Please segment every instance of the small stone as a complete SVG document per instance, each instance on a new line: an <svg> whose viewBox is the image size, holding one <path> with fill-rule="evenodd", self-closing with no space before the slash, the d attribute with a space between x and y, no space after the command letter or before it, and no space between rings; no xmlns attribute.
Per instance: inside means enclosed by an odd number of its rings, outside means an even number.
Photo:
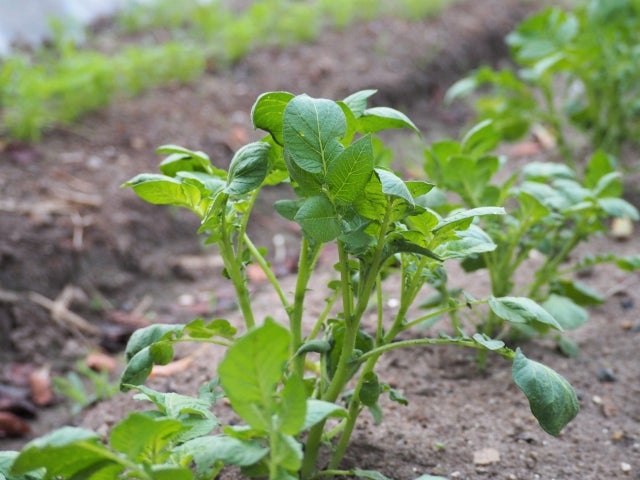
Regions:
<svg viewBox="0 0 640 480"><path fill-rule="evenodd" d="M630 473L631 471L631 465L625 462L621 462L620 467L620 468L623 473Z"/></svg>
<svg viewBox="0 0 640 480"><path fill-rule="evenodd" d="M485 448L474 452L473 457L473 463L478 466L483 466L501 462L500 461L500 454L498 450L494 448Z"/></svg>
<svg viewBox="0 0 640 480"><path fill-rule="evenodd" d="M609 368L602 368L597 371L596 375L599 381L604 383L605 382L616 382L618 379L614 372Z"/></svg>
<svg viewBox="0 0 640 480"><path fill-rule="evenodd" d="M592 402L597 405L601 405L602 403L602 398L599 396L596 395L592 397Z"/></svg>
<svg viewBox="0 0 640 480"><path fill-rule="evenodd" d="M634 231L633 223L631 219L627 217L618 217L613 219L611 225L610 229L610 233L613 238L617 240L626 240L630 239L633 235L633 229Z"/></svg>

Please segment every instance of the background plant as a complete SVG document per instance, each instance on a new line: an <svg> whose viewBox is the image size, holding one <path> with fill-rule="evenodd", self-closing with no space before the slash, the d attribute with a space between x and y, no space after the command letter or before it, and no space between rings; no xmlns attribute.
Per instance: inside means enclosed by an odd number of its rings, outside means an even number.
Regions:
<svg viewBox="0 0 640 480"><path fill-rule="evenodd" d="M637 143L640 131L640 88L637 79L640 74L640 6L636 0L581 2L574 10L566 11L559 7L549 8L532 16L521 24L506 38L517 69L494 70L485 66L454 85L447 95L451 99L466 95L482 86L489 86L489 93L480 95L475 104L481 119L492 119L504 138L517 139L530 130L532 125L541 124L551 132L565 161L570 165L575 165L581 154L572 138L572 132L576 129L586 133L591 148L618 156L625 145Z"/></svg>
<svg viewBox="0 0 640 480"><path fill-rule="evenodd" d="M588 312L583 307L602 303L604 297L571 276L585 266L575 255L578 245L607 230L607 221L615 217L640 218L635 207L621 198L622 192L621 174L616 171L615 159L598 150L587 163L584 178L580 178L573 169L563 164L548 162L531 162L510 175L506 158L491 154L502 138L493 121L485 120L470 130L460 142L446 140L434 143L426 152L425 172L444 191L456 194L453 201L433 202L435 209L445 213L461 208L471 209L489 205L503 206L508 213L501 216L483 216L478 223L498 245L493 251L475 253L462 260L461 265L468 272L487 269L491 284L491 292L496 297L523 295L540 303L566 330L575 329L588 320ZM481 318L475 328L490 337L506 335L515 338L551 332L547 325L507 325L493 310L487 318ZM599 260L615 263L622 269L632 270L640 266L638 257L623 259L611 254ZM560 345L566 353L577 354L577 346L567 338L556 334ZM534 272L524 281L516 283L517 273L525 263ZM457 291L448 292L446 282L439 282L440 299Z"/></svg>
<svg viewBox="0 0 640 480"><path fill-rule="evenodd" d="M409 346L453 345L492 352L513 361L513 380L529 399L531 409L543 429L555 436L578 413L578 400L569 383L556 372L484 334L467 335L459 324L451 333L398 340L399 334L452 312L485 305L507 322L563 328L552 316L532 300L523 297L449 298L427 314L413 312L411 306L423 296L423 287L444 268L442 262L496 249L493 240L473 222L475 218L505 214L502 208L490 206L459 210L443 217L427 206L432 184L422 181L404 181L391 170L377 166L376 133L389 128L417 128L404 114L393 109L366 105L374 91L367 89L338 102L283 92L269 92L259 97L252 110L253 124L269 133L263 140L245 145L234 156L227 171L214 166L205 154L169 144L158 151L168 155L160 165L161 174L140 174L125 184L147 202L186 207L201 218L201 231L221 250L226 276L234 285L246 332L240 336L226 319L195 320L186 325L152 325L134 333L125 351L128 363L121 380L122 389L137 389L158 408L147 414L131 414L114 428L107 446L100 444L94 433L78 429L64 429L27 445L21 454L4 456L9 475L59 475L67 477L100 478L107 474L136 478L213 478L224 465L237 465L248 475L273 479L314 478L325 475L354 475L364 478L382 478L378 472L339 469L359 414L368 409L377 419L380 415L379 399L383 394L402 404L408 401L375 373L376 362L386 351ZM155 364L164 364L172 360L176 342L206 342L229 348L217 371L221 389L245 425L218 427L208 408L218 397L214 382L196 399L155 392L142 386ZM295 290L288 296L265 257L247 233L252 211L263 188L289 182L295 198L278 200L275 207L279 214L301 225L302 234ZM321 251L328 242L336 244L336 279L330 283L324 312L303 324L307 293ZM260 266L276 292L282 307L279 319L257 318L247 286L246 265L252 262ZM401 285L399 306L391 316L384 311L382 298L388 282ZM317 463L323 444L331 450L327 465ZM79 460L62 464L63 456Z"/></svg>

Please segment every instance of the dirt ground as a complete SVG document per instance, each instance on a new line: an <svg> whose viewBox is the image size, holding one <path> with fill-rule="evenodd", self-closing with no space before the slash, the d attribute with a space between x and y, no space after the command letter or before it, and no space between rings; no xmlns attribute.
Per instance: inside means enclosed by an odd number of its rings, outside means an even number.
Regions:
<svg viewBox="0 0 640 480"><path fill-rule="evenodd" d="M65 405L37 409L26 396L26 374L43 366L60 376L76 359L99 348L112 353L121 349L132 329L151 321L178 323L198 316L238 318L231 288L220 276L220 258L196 237L197 220L186 212L147 205L119 185L141 171L155 171L159 160L153 149L169 142L207 152L216 163L226 167L235 149L260 135L250 127L249 111L256 97L264 91L281 90L339 99L362 88L378 88L375 104L393 106L408 114L424 133L426 141L456 134L468 119L468 112L460 106L442 107L444 89L471 68L483 63L498 64L505 56L502 38L534 5L518 0L465 0L432 21L414 22L387 19L361 24L346 32L328 32L315 43L281 50L260 49L227 71L215 70L189 86L170 86L134 99L120 99L105 110L87 116L76 126L51 130L38 145L0 143L0 402L12 397L14 410L38 416L30 421L31 432L17 439L0 439L0 450L19 448L24 442L62 423L82 424L104 432L128 410L139 406L126 394L96 405L80 416L71 417ZM580 345L581 356L570 360L558 354L549 341L536 341L522 346L528 357L544 362L565 376L579 392L582 413L555 439L538 428L521 393L510 380L510 365L498 358L483 375L478 373L469 352L448 348L395 351L383 359L377 373L404 393L410 402L409 407L387 406L383 423L377 426L364 414L344 466L379 470L394 479L411 479L425 473L460 479L640 479L640 274L626 274L609 267L598 267L582 280L606 295L606 304L591 310L591 321L570 336ZM255 216L253 232L271 250L275 233L286 233L285 254L277 268L287 283L293 279L288 260L296 257L297 231L271 213L270 202L264 202ZM154 379L154 387L192 393L210 374L222 351L203 351L181 376ZM583 248L583 252L639 253L638 236L622 243L603 236ZM400 165L408 172L420 172L421 157L414 160L416 138L398 136L393 139L403 155ZM251 284L253 298L266 315L277 315L275 298L263 282ZM483 289L483 278L453 278L452 282ZM480 461L477 455L487 448L494 457L490 463ZM333 260L326 258L326 269L313 285L321 285ZM268 200L276 200L282 191L268 191Z"/></svg>

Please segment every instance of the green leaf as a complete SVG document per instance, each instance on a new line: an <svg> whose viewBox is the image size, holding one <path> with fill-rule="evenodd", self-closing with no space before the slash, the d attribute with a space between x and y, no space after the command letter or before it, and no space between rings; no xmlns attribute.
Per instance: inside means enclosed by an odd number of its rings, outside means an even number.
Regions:
<svg viewBox="0 0 640 480"><path fill-rule="evenodd" d="M151 373L154 364L153 357L151 353L151 346L144 348L135 354L128 362L120 378L120 390L124 392L128 391L134 386L144 383Z"/></svg>
<svg viewBox="0 0 640 480"><path fill-rule="evenodd" d="M267 142L260 141L247 144L235 153L230 165L225 193L232 195L234 194L238 195L248 193L260 187L266 176L268 169L269 151L271 147Z"/></svg>
<svg viewBox="0 0 640 480"><path fill-rule="evenodd" d="M466 229L471 222L475 217L489 215L505 215L506 211L501 207L479 207L466 210L462 210L452 214L440 221L434 229L434 232L445 233L443 232L454 231L460 229Z"/></svg>
<svg viewBox="0 0 640 480"><path fill-rule="evenodd" d="M295 164L304 171L311 173L326 173L329 162L339 155L344 148L339 140L346 134L346 120L341 108L334 101L323 99L314 99L306 95L300 95L291 100L285 108L283 122L283 137L286 150Z"/></svg>
<svg viewBox="0 0 640 480"><path fill-rule="evenodd" d="M237 333L237 329L230 324L226 319L215 319L205 323L204 319L198 318L188 323L184 328L183 333L194 339L209 339L215 337L220 337L228 339L233 339Z"/></svg>
<svg viewBox="0 0 640 480"><path fill-rule="evenodd" d="M522 324L540 323L561 331L562 327L555 318L542 307L534 301L525 297L490 297L488 304L492 311L499 317L511 323Z"/></svg>
<svg viewBox="0 0 640 480"><path fill-rule="evenodd" d="M345 409L334 403L324 401L315 399L307 399L307 403L306 414L302 429L302 431L306 430L328 417L347 417L347 412Z"/></svg>
<svg viewBox="0 0 640 480"><path fill-rule="evenodd" d="M173 205L196 210L201 198L201 194L199 189L193 185L174 178L159 174L139 174L121 186L126 187L131 187L140 198L152 204L163 205Z"/></svg>
<svg viewBox="0 0 640 480"><path fill-rule="evenodd" d="M462 152L469 155L477 156L487 154L497 146L501 139L499 133L491 120L484 120L473 127L466 133L461 142ZM468 174L470 172L464 172Z"/></svg>
<svg viewBox="0 0 640 480"><path fill-rule="evenodd" d="M504 341L492 339L485 334L477 333L472 336L475 341L489 350L493 351L498 350L504 347L505 345Z"/></svg>
<svg viewBox="0 0 640 480"><path fill-rule="evenodd" d="M254 127L262 129L270 133L273 138L279 145L283 145L283 119L284 111L289 102L294 98L293 94L286 92L270 92L260 95L254 104L251 111L251 116Z"/></svg>
<svg viewBox="0 0 640 480"><path fill-rule="evenodd" d="M616 163L613 157L612 157L601 150L597 150L590 158L586 168L584 183L587 188L594 189L599 183L602 178L612 173L616 173L615 170ZM609 196L617 196L621 194L621 191L618 192Z"/></svg>
<svg viewBox="0 0 640 480"><path fill-rule="evenodd" d="M160 465L152 465L151 472L151 478L154 480L193 480L194 476L190 469L172 464L162 464Z"/></svg>
<svg viewBox="0 0 640 480"><path fill-rule="evenodd" d="M553 284L553 290L558 293L573 300L577 304L583 306L593 306L602 304L604 302L605 298L600 294L587 285L577 280L565 279L560 279Z"/></svg>
<svg viewBox="0 0 640 480"><path fill-rule="evenodd" d="M329 199L324 196L319 195L306 199L297 212L295 216L295 221L299 223L305 233L314 240L320 243L328 242L336 238L341 233L341 224L338 215Z"/></svg>
<svg viewBox="0 0 640 480"><path fill-rule="evenodd" d="M353 201L356 197L360 195L368 183L373 171L373 153L370 135L367 135L354 143L342 151L329 165L326 177L326 183L330 193L335 200L348 203Z"/></svg>
<svg viewBox="0 0 640 480"><path fill-rule="evenodd" d="M82 478L82 472L94 471L111 472L115 479L125 468L118 459L101 443L98 435L88 430L74 427L63 427L28 443L14 460L10 472L9 479L14 479L18 475L25 475L24 479L30 479L32 474L37 475L33 470L42 468L46 469L46 478L73 478L77 475Z"/></svg>
<svg viewBox="0 0 640 480"><path fill-rule="evenodd" d="M415 204L414 200L409 190L401 178L396 175L392 172L381 168L375 168L374 170L376 175L380 181L382 186L382 190L385 195L387 195L405 200L409 205L414 206Z"/></svg>
<svg viewBox="0 0 640 480"><path fill-rule="evenodd" d="M143 349L150 346L161 339L180 333L184 329L184 325L178 324L155 324L136 330L130 337L125 350L125 357L128 362L131 358Z"/></svg>
<svg viewBox="0 0 640 480"><path fill-rule="evenodd" d="M271 319L267 319L263 325L250 331L236 341L233 346L229 348L225 357L218 367L218 374L222 386L235 411L253 428L264 431L271 431L274 411L274 395L276 386L282 377L283 367L288 358L290 337L288 330Z"/></svg>
<svg viewBox="0 0 640 480"><path fill-rule="evenodd" d="M286 219L291 221L295 221L295 217L303 201L299 200L295 200L283 199L284 200L279 200L274 203L274 208L280 215Z"/></svg>
<svg viewBox="0 0 640 480"><path fill-rule="evenodd" d="M377 90L371 89L362 90L351 95L345 98L343 101L349 108L353 113L356 118L361 117L364 113L366 109L368 99L376 93L377 93Z"/></svg>
<svg viewBox="0 0 640 480"><path fill-rule="evenodd" d="M279 422L278 431L288 435L297 435L303 428L306 415L306 394L304 382L299 376L291 376L285 381L281 394L281 404L279 410Z"/></svg>
<svg viewBox="0 0 640 480"><path fill-rule="evenodd" d="M286 470L293 472L297 472L301 467L303 455L302 444L299 442L292 436L277 432L274 440L271 444L271 460L276 465Z"/></svg>
<svg viewBox="0 0 640 480"><path fill-rule="evenodd" d="M109 443L116 450L126 455L129 459L139 462L146 460L153 459L179 435L184 428L181 422L177 420L163 417L154 418L142 413L131 413L123 420L115 425L111 433Z"/></svg>
<svg viewBox="0 0 640 480"><path fill-rule="evenodd" d="M359 394L359 401L364 405L370 407L376 405L382 391L381 385L375 372L369 371L363 376L361 388Z"/></svg>
<svg viewBox="0 0 640 480"><path fill-rule="evenodd" d="M374 107L365 110L363 114L360 118L361 129L365 132L370 133L374 133L385 129L396 128L408 128L420 134L419 130L413 122L404 114L392 108L386 107Z"/></svg>
<svg viewBox="0 0 640 480"><path fill-rule="evenodd" d="M575 392L569 382L556 372L544 365L528 359L518 347L513 364L512 373L513 380L523 392L529 401L531 411L538 421L543 430L556 437L564 427L568 423L576 416L579 410L579 403Z"/></svg>
<svg viewBox="0 0 640 480"><path fill-rule="evenodd" d="M552 315L564 329L570 330L575 329L584 324L589 319L589 312L575 303L568 297L552 294L542 303L542 307Z"/></svg>
<svg viewBox="0 0 640 480"><path fill-rule="evenodd" d="M218 435L214 436L204 436L190 440L175 448L174 452L181 458L192 457L196 467L197 478L214 478L223 465L234 465L242 467L254 465L266 456L269 449L261 446L259 441L243 440L227 435Z"/></svg>
<svg viewBox="0 0 640 480"><path fill-rule="evenodd" d="M470 225L468 229L462 231L456 232L456 238L442 243L434 249L434 253L443 260L455 258L465 258L474 255L493 251L496 249L496 245L490 237L480 228L475 225Z"/></svg>
<svg viewBox="0 0 640 480"><path fill-rule="evenodd" d="M325 353L329 351L331 347L330 343L326 340L318 339L308 341L301 345L297 352L296 351L296 356L302 355L310 352L321 353Z"/></svg>
<svg viewBox="0 0 640 480"><path fill-rule="evenodd" d="M611 197L612 198L598 198L597 201L598 205L609 215L613 217L618 217L622 218L625 217L635 221L640 220L640 215L637 209L631 204L624 199Z"/></svg>
<svg viewBox="0 0 640 480"><path fill-rule="evenodd" d="M162 161L159 167L163 174L170 176L174 176L179 171L198 171L211 173L218 172L223 172L212 167L209 156L205 153L201 151L195 151L176 145L164 145L156 149L156 153L161 154L170 154L167 158Z"/></svg>

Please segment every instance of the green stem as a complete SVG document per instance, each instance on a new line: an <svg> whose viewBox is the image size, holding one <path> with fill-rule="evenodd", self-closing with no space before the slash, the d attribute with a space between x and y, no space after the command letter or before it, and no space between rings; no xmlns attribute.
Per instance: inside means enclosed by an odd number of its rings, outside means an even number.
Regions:
<svg viewBox="0 0 640 480"><path fill-rule="evenodd" d="M264 257L253 243L246 233L243 236L243 241L250 253L257 263L259 265L276 292L284 308L288 311L290 305L281 287L280 283L277 279L273 271Z"/></svg>
<svg viewBox="0 0 640 480"><path fill-rule="evenodd" d="M320 252L320 248L321 244L310 245L307 239L303 236L302 238L298 264L298 274L294 294L294 302L292 306L288 308L292 341L291 349L292 355L296 353L303 343L302 325L305 297L309 281ZM303 379L305 357L301 355L294 359L294 374Z"/></svg>
<svg viewBox="0 0 640 480"><path fill-rule="evenodd" d="M230 242L229 236L226 230L228 229L224 216L221 227L223 231L222 237L218 243L227 273L234 287L240 309L242 313L246 328L249 329L255 326L255 322L250 300L249 295L249 291L246 286L242 263L238 258Z"/></svg>

